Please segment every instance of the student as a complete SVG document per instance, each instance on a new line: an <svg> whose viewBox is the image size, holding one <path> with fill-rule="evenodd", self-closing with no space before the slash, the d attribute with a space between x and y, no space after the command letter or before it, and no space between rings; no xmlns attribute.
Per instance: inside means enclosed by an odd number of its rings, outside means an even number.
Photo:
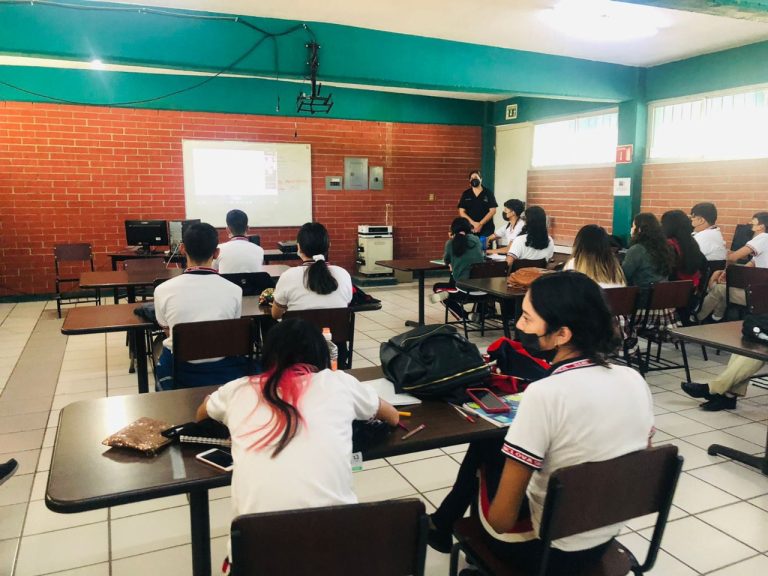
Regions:
<svg viewBox="0 0 768 576"><path fill-rule="evenodd" d="M611 314L596 283L581 273L569 271L544 275L533 283L523 301L522 314L516 325L521 342L530 353L552 360L550 375L529 385L522 397L517 413L503 441L493 440L471 443L461 465L455 484L431 518L429 542L437 551L450 551L452 524L462 517L470 503L477 497L475 486L476 474L482 467L479 513L487 545L513 567L535 574L544 545L537 539L548 482L552 473L560 468L592 461L606 460L648 447L653 429L653 403L648 385L636 371L628 367L609 365L605 359L617 344ZM574 573L581 562L599 557L622 526L614 525L553 541L549 574ZM529 513L532 524L522 522Z"/></svg>
<svg viewBox="0 0 768 576"><path fill-rule="evenodd" d="M350 274L342 268L326 263L330 242L326 228L321 223L306 223L300 229L297 236L298 254L304 265L288 269L279 278L274 291L274 299L271 311L273 319L280 319L287 310L297 310L343 308L348 306L352 299L352 283Z"/></svg>
<svg viewBox="0 0 768 576"><path fill-rule="evenodd" d="M690 219L694 230L693 236L699 246L702 253L707 261L721 261L726 260L727 251L725 241L720 230L716 225L718 215L716 206L712 203L708 202L702 202L693 206L690 213Z"/></svg>
<svg viewBox="0 0 768 576"><path fill-rule="evenodd" d="M260 246L249 241L246 235L248 228L248 218L246 213L240 210L235 209L229 211L226 216L227 230L229 238L228 242L218 245L219 253L215 262L215 266L221 274L238 273L253 273L262 271L264 256L264 251Z"/></svg>
<svg viewBox="0 0 768 576"><path fill-rule="evenodd" d="M529 206L524 213L525 225L521 234L512 241L507 252L507 264L511 266L515 259L532 260L538 260L543 259L548 261L554 254L554 242L548 233L546 212L539 206Z"/></svg>
<svg viewBox="0 0 768 576"><path fill-rule="evenodd" d="M753 258L746 265L761 268L768 268L768 235L766 231L768 227L768 212L759 212L754 214L751 222L753 237L745 246L733 252L728 253L726 260L734 264L744 258ZM713 273L709 281L709 289L696 316L699 321L704 321L711 313L713 322L721 321L724 316L726 309L726 274L724 269ZM740 288L729 288L728 297L731 303L746 306L746 296L744 290Z"/></svg>
<svg viewBox="0 0 768 576"><path fill-rule="evenodd" d="M724 371L718 376L707 384L683 381L680 388L691 397L706 399L699 407L705 411L718 411L736 408L737 398L745 396L750 380L761 371L765 363L761 361L736 354L732 354Z"/></svg>
<svg viewBox="0 0 768 576"><path fill-rule="evenodd" d="M175 324L204 321L233 319L241 317L242 290L239 286L222 278L212 266L213 260L217 254L218 235L214 227L206 223L198 223L190 226L183 236L183 247L186 254L188 266L183 274L160 284L154 291L155 310L157 322L164 330L167 336L163 343L163 350L155 369L158 390L168 390L176 388L173 377L172 332ZM191 387L218 384L243 376L246 372L245 362L237 358L224 358L182 363L180 368L184 373L185 387Z"/></svg>
<svg viewBox="0 0 768 576"><path fill-rule="evenodd" d="M486 254L506 254L511 243L515 238L521 234L525 223L521 216L525 209L525 203L517 199L510 199L505 202L503 207L502 218L507 222L497 229L492 235L487 238L488 245L495 240L498 248L490 248L486 250Z"/></svg>
<svg viewBox="0 0 768 576"><path fill-rule="evenodd" d="M564 270L573 270L583 273L596 282L603 288L626 287L626 280L620 264L611 246L610 238L604 228L594 224L582 226L577 235L574 242L572 258L564 265Z"/></svg>
<svg viewBox="0 0 768 576"><path fill-rule="evenodd" d="M666 240L658 220L653 213L639 213L634 217L631 233L630 245L625 255L622 266L628 285L646 288L654 283L666 280L672 270L672 250Z"/></svg>
<svg viewBox="0 0 768 576"><path fill-rule="evenodd" d="M702 272L706 270L706 260L693 236L693 228L690 218L681 210L670 210L663 214L661 220L662 229L674 253L672 270L670 276L670 280L691 280L695 289L699 287L702 277Z"/></svg>
<svg viewBox="0 0 768 576"><path fill-rule="evenodd" d="M451 275L448 282L436 283L433 287L434 296L430 299L434 302L442 301L451 313L458 319L462 319L466 316L466 312L461 304L457 300L455 295L461 291L456 288L456 280L463 280L469 278L472 265L484 261L481 245L479 238L472 234L472 225L465 217L454 218L450 228L449 239L445 245L443 259L450 269Z"/></svg>
<svg viewBox="0 0 768 576"><path fill-rule="evenodd" d="M353 420L377 418L395 427L399 421L398 413L391 405L378 397L373 389L344 372L331 370L327 344L318 328L301 319L288 319L272 328L264 341L263 358L265 372L259 376L238 379L223 386L206 398L197 410L198 421L208 416L228 426L231 435L234 466L231 483L233 516L254 513L356 503L351 466Z"/></svg>

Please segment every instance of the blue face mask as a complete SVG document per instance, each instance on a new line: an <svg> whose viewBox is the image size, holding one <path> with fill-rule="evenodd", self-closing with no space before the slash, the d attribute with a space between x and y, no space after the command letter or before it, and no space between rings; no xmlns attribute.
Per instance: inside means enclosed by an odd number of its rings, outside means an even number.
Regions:
<svg viewBox="0 0 768 576"><path fill-rule="evenodd" d="M546 334L540 336L534 333L528 333L518 329L517 332L517 336L518 340L526 351L533 357L542 359L549 363L553 361L557 353L557 348L547 349L542 349L540 345L540 338Z"/></svg>

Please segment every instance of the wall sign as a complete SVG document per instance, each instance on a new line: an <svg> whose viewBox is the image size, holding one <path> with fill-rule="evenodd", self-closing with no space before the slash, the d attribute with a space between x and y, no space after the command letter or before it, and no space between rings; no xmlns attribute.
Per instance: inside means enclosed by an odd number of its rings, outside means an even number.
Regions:
<svg viewBox="0 0 768 576"><path fill-rule="evenodd" d="M505 113L505 120L513 120L517 119L518 105L516 104L511 104L506 106Z"/></svg>
<svg viewBox="0 0 768 576"><path fill-rule="evenodd" d="M627 164L632 163L633 151L633 144L623 145L617 146L616 151L616 164Z"/></svg>
<svg viewBox="0 0 768 576"><path fill-rule="evenodd" d="M630 196L631 186L631 178L615 178L614 181L613 196Z"/></svg>

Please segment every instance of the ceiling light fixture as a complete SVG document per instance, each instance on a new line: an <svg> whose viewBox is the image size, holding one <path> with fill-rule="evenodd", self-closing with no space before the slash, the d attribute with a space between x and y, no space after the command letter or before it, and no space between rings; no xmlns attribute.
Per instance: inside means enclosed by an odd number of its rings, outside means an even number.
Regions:
<svg viewBox="0 0 768 576"><path fill-rule="evenodd" d="M595 42L620 42L652 37L658 33L660 29L668 25L668 21L660 11L652 7L635 5L607 0L562 0L552 8L540 12L540 19L556 30L572 38Z"/></svg>
<svg viewBox="0 0 768 576"><path fill-rule="evenodd" d="M98 59L92 59L89 64L92 69L99 70L104 70L105 66L102 60Z"/></svg>

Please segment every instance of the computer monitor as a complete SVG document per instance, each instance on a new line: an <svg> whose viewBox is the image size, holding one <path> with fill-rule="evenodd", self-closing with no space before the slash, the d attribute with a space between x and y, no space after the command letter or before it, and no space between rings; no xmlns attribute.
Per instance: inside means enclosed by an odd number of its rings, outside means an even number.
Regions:
<svg viewBox="0 0 768 576"><path fill-rule="evenodd" d="M187 220L173 220L168 222L170 246L173 251L183 242L183 236L190 225L200 223L201 219L189 219Z"/></svg>
<svg viewBox="0 0 768 576"><path fill-rule="evenodd" d="M166 220L125 220L126 240L127 244L131 246L140 246L141 252L148 252L152 246L169 246L168 226Z"/></svg>

